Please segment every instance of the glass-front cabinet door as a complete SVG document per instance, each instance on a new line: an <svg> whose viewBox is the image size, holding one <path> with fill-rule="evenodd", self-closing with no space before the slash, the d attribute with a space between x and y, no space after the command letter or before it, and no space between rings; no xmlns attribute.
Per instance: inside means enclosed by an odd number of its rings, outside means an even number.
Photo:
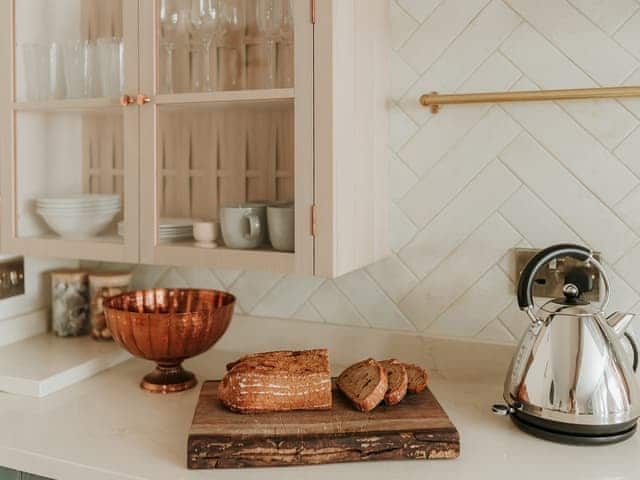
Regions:
<svg viewBox="0 0 640 480"><path fill-rule="evenodd" d="M36 256L41 255L72 258L94 258L113 261L137 261L139 244L138 219L138 168L139 110L125 94L138 92L139 79L138 58L138 2L126 0L7 0L1 2L3 23L1 87L3 114L1 121L3 157L2 179L3 185L3 249Z"/></svg>
<svg viewBox="0 0 640 480"><path fill-rule="evenodd" d="M266 269L274 271L313 273L312 207L314 196L313 163L313 26L311 22L311 2L287 0L142 0L141 5L141 108L141 259L143 263L159 263L230 268Z"/></svg>

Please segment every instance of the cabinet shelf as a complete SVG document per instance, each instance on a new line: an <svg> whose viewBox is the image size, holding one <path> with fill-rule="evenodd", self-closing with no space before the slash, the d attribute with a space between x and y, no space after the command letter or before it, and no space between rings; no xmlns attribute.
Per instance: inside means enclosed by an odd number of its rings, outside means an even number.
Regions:
<svg viewBox="0 0 640 480"><path fill-rule="evenodd" d="M54 100L14 102L13 107L14 111L34 112L55 112L59 111L74 112L88 112L109 109L118 109L122 108L117 97L103 97L101 98L81 98Z"/></svg>
<svg viewBox="0 0 640 480"><path fill-rule="evenodd" d="M151 101L157 105L201 104L224 102L255 102L294 99L296 90L292 89L273 89L251 90L220 91L210 92L183 93L173 94L159 94Z"/></svg>

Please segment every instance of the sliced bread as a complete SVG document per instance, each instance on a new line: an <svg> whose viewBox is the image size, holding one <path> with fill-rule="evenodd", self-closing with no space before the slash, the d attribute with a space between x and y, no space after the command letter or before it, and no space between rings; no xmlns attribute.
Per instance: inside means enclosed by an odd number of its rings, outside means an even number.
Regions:
<svg viewBox="0 0 640 480"><path fill-rule="evenodd" d="M406 396L408 385L408 375L404 364L395 359L391 359L380 362L384 369L388 379L388 388L384 398L386 404L391 406L399 403Z"/></svg>
<svg viewBox="0 0 640 480"><path fill-rule="evenodd" d="M357 409L364 412L368 412L372 410L383 400L388 389L388 381L387 376L383 367L380 363L373 359L369 358L353 365L344 370L337 379L337 386L347 398L349 398Z"/></svg>
<svg viewBox="0 0 640 480"><path fill-rule="evenodd" d="M425 389L427 385L428 378L428 374L422 367L412 364L404 364L408 375L408 391L411 393L419 393Z"/></svg>
<svg viewBox="0 0 640 480"><path fill-rule="evenodd" d="M253 413L298 410L318 410L331 409L332 403L331 382L327 349L317 350L268 352L249 355L227 365L228 371L220 383L218 389L218 399L230 410L240 413Z"/></svg>

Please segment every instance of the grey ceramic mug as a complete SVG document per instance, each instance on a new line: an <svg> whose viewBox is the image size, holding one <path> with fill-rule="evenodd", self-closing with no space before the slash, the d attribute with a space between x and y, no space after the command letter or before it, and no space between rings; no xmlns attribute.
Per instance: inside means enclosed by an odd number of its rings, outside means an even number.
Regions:
<svg viewBox="0 0 640 480"><path fill-rule="evenodd" d="M255 249L265 244L267 240L267 209L266 204L256 202L254 203L247 203L229 204L225 205L220 208L220 223L223 240L225 244L228 248L241 249Z"/></svg>
<svg viewBox="0 0 640 480"><path fill-rule="evenodd" d="M293 203L270 204L267 209L267 217L270 242L275 250L287 252L293 252L295 248L295 211Z"/></svg>

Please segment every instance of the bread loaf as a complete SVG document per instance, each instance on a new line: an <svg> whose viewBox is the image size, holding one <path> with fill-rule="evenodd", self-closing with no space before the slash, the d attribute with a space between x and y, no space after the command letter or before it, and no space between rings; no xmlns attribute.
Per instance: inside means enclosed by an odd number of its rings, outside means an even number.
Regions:
<svg viewBox="0 0 640 480"><path fill-rule="evenodd" d="M406 370L408 375L408 391L411 393L419 393L425 389L427 385L428 377L427 373L422 367L412 364L404 364Z"/></svg>
<svg viewBox="0 0 640 480"><path fill-rule="evenodd" d="M253 413L298 410L317 410L330 409L332 404L331 382L327 349L304 351L277 351L248 355L226 366L228 371L220 383L218 389L218 398L230 410L240 413Z"/></svg>

